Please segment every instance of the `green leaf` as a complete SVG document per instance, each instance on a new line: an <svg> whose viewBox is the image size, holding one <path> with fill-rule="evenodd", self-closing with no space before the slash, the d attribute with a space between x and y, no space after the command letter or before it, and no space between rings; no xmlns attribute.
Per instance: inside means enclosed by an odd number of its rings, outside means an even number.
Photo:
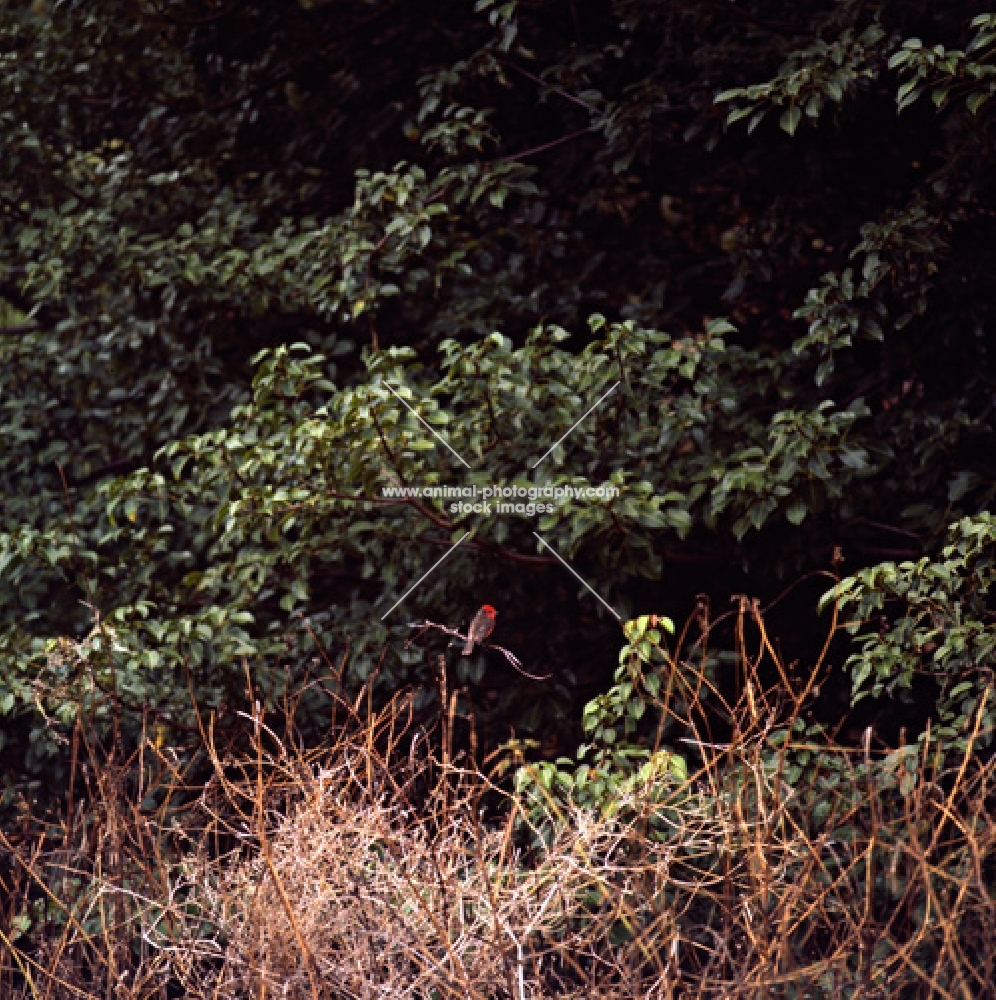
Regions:
<svg viewBox="0 0 996 1000"><path fill-rule="evenodd" d="M802 112L799 106L795 104L792 104L785 109L779 119L779 124L783 131L790 135L794 135L802 116Z"/></svg>
<svg viewBox="0 0 996 1000"><path fill-rule="evenodd" d="M808 505L801 501L795 501L786 508L786 517L788 521L794 525L800 525L806 517L809 511Z"/></svg>

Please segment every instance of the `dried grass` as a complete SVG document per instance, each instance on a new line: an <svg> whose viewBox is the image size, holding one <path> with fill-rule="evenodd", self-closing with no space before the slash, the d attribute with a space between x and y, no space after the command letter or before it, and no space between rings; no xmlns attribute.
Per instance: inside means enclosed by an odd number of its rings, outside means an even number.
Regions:
<svg viewBox="0 0 996 1000"><path fill-rule="evenodd" d="M495 761L477 767L472 747L454 755L452 711L432 735L413 725L409 702L401 696L377 714L343 703L330 747L296 752L287 718L279 738L259 712L248 718L253 752L236 756L216 750L210 731L202 733L214 776L178 811L189 777L167 750L142 763L140 785L128 781L137 760L112 762L90 783L87 819L68 819L59 851L26 818L23 838L0 841L14 862L0 921L0 997L148 999L182 995L192 1000L393 998L606 998L973 998L994 996L996 829L992 815L994 765L975 753L976 731L959 759L942 758L930 740L890 757L818 742L793 727L800 700L762 683L748 659L728 745L698 744L705 765L685 783L634 788L613 810L583 809L551 794L540 814L496 779ZM30 898L47 900L50 925L34 924L28 948L13 941L9 929ZM138 806L153 785L161 796L155 812Z"/></svg>

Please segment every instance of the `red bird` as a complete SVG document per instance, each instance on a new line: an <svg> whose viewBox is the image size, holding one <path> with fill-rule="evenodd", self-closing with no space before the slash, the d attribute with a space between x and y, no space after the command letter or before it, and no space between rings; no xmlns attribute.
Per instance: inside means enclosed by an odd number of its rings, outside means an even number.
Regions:
<svg viewBox="0 0 996 1000"><path fill-rule="evenodd" d="M492 605L484 604L474 617L469 627L465 644L462 651L463 655L471 655L475 645L479 644L489 637L495 627L496 611Z"/></svg>

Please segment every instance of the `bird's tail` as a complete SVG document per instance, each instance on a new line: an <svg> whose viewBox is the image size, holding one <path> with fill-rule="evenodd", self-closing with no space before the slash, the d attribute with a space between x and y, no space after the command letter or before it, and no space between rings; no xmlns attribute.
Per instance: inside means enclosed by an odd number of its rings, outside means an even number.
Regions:
<svg viewBox="0 0 996 1000"><path fill-rule="evenodd" d="M466 656L472 654L474 646L474 640L472 636L468 635L461 654Z"/></svg>

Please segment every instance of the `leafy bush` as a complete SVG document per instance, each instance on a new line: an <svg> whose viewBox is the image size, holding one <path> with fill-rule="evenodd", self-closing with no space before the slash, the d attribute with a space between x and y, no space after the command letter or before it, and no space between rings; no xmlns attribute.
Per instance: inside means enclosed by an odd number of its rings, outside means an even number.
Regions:
<svg viewBox="0 0 996 1000"><path fill-rule="evenodd" d="M810 9L737 5L721 18L699 4L470 4L451 7L305 3L240 10L176 0L123 21L111 3L24 3L0 13L0 153L3 157L0 365L0 695L7 774L65 778L65 738L86 684L134 742L145 710L178 732L193 728L186 693L227 721L241 697L243 655L269 698L307 678L315 656L345 657L348 684L374 672L390 635L379 616L467 529L470 539L396 614L459 621L492 598L517 648L557 683L523 697L480 662L466 669L498 694L493 737L565 726L587 691L601 686L611 627L533 529L623 617L649 610L667 587L684 611L704 582L715 599L744 588L771 596L787 577L827 565L839 545L852 568L936 553L948 524L992 504L990 300L992 17L958 6L828 3ZM383 486L494 481L523 485L616 484L615 503L567 503L538 519L455 516L441 502L384 504ZM425 708L434 700L429 673L412 649L380 665L379 692L417 680ZM76 679L59 643L109 635L101 677ZM618 381L621 385L535 471L527 468ZM466 459L469 473L405 407L409 406Z"/></svg>
<svg viewBox="0 0 996 1000"><path fill-rule="evenodd" d="M882 563L843 580L823 598L824 602L835 601L858 616L850 628L862 648L846 662L851 674L854 703L869 695L909 694L915 675L926 675L938 683L937 713L941 725L932 730L935 737L963 749L974 726L982 725L977 740L987 747L993 740L993 667L996 650L996 623L990 604L996 575L996 523L989 512L959 521L950 527L948 542L937 559L923 558L915 562ZM861 628L878 624L877 630L860 632Z"/></svg>

